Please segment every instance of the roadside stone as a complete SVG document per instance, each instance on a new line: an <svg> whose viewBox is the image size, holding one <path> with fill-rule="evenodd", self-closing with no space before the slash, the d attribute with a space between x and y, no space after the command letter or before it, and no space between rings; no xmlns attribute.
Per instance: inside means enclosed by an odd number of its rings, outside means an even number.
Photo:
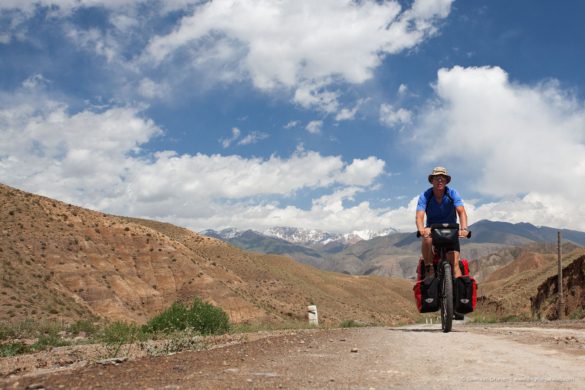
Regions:
<svg viewBox="0 0 585 390"><path fill-rule="evenodd" d="M99 364L104 365L117 365L124 362L128 360L128 358L127 357L124 357L120 358L116 358L104 359L96 362Z"/></svg>

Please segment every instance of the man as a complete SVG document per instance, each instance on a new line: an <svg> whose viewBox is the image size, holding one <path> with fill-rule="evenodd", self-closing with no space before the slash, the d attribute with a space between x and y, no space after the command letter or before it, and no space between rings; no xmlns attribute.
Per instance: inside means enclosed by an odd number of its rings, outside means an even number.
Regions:
<svg viewBox="0 0 585 390"><path fill-rule="evenodd" d="M457 216L459 219L459 237L464 237L468 235L467 216L462 199L458 192L451 188L447 187L451 180L446 168L442 167L436 167L428 177L428 180L433 186L420 195L416 211L416 223L417 229L422 237L422 255L424 259L426 277L431 279L434 275L434 269L432 265L433 253L430 225L437 223L457 223ZM451 264L455 278L462 276L459 266L454 266L454 264L459 264L460 252L459 242L447 252L447 257ZM427 217L425 226L425 213Z"/></svg>

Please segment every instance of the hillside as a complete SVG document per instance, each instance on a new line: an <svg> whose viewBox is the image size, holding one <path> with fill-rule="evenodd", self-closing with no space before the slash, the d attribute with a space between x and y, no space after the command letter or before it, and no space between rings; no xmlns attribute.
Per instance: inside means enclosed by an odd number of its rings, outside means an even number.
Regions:
<svg viewBox="0 0 585 390"><path fill-rule="evenodd" d="M188 301L196 295L223 308L234 322L278 322L304 319L307 304L318 304L320 319L326 324L336 324L343 320L351 319L369 323L395 323L412 321L417 315L412 297L411 284L404 280L376 277L350 276L321 271L284 257L246 252L219 241L169 224L107 215L20 191L0 184L1 223L0 254L2 266L2 284L0 288L0 321L17 321L27 318L60 320L66 322L97 317L113 320L118 319L142 323L177 300Z"/></svg>
<svg viewBox="0 0 585 390"><path fill-rule="evenodd" d="M540 286L546 281L557 274L557 267L556 248L555 254L551 253L552 246L541 245L540 248L532 246L515 249L515 259L488 276L486 281L479 284L478 298L480 296L478 311L484 314L492 313L500 317L513 316L527 319L532 318L533 314L531 299L539 293ZM563 267L566 267L585 254L585 249L569 244L566 249L573 248L571 252L563 251ZM539 251L533 249L541 249Z"/></svg>
<svg viewBox="0 0 585 390"><path fill-rule="evenodd" d="M511 275L528 270L540 267L545 264L556 261L557 257L557 243L531 243L518 246L505 247L487 255L476 258L470 262L470 271L478 281L487 282L505 278ZM580 247L569 242L563 242L562 247L562 253L569 253Z"/></svg>
<svg viewBox="0 0 585 390"><path fill-rule="evenodd" d="M564 315L570 318L582 318L585 314L585 255L579 257L563 268L563 293L565 305ZM553 275L545 280L537 289L537 294L531 298L531 305L533 316L540 318L545 318L551 320L559 319L558 296L558 275Z"/></svg>

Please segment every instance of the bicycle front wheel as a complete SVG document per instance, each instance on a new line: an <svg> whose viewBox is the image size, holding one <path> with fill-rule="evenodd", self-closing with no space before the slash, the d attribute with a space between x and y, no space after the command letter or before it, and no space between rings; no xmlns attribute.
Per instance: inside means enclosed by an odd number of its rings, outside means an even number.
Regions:
<svg viewBox="0 0 585 390"><path fill-rule="evenodd" d="M451 267L449 263L445 262L443 265L443 279L441 285L441 314L442 330L446 333L451 331L454 311L453 306L454 299L453 298L453 280L452 276Z"/></svg>

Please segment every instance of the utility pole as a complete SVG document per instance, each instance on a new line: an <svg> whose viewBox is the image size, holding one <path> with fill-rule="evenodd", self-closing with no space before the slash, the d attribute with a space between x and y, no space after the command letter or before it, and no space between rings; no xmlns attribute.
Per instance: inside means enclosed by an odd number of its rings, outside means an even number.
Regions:
<svg viewBox="0 0 585 390"><path fill-rule="evenodd" d="M559 312L558 319L560 320L564 320L565 308L563 289L562 265L561 235L560 231L557 232L558 242L558 283L558 314Z"/></svg>

